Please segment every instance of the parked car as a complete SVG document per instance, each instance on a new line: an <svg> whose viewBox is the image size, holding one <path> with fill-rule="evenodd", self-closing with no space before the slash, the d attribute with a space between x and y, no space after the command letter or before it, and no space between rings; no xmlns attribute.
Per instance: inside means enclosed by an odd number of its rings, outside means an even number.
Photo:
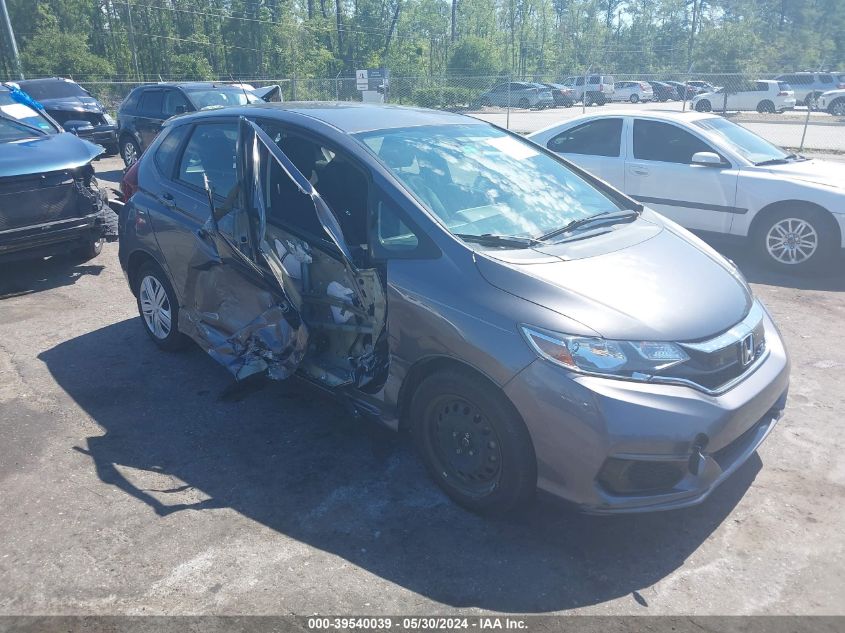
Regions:
<svg viewBox="0 0 845 633"><path fill-rule="evenodd" d="M673 87L676 92L676 99L681 100L689 100L696 95L705 91L695 86L686 84L685 83L671 80L666 80L665 83Z"/></svg>
<svg viewBox="0 0 845 633"><path fill-rule="evenodd" d="M604 105L613 98L615 82L613 76L593 74L595 75L589 75L586 79L587 88L586 93L587 105L597 104L598 105ZM584 87L585 81L585 77L581 75L568 77L563 81L562 85L573 90L573 95L576 101L583 101L585 93Z"/></svg>
<svg viewBox="0 0 845 633"><path fill-rule="evenodd" d="M675 87L665 82L657 81L648 81L647 83L651 86L654 94L655 100L663 102L676 99L679 97Z"/></svg>
<svg viewBox="0 0 845 633"><path fill-rule="evenodd" d="M816 104L819 109L825 110L832 115L837 116L845 116L845 89L838 89L829 91L821 94L818 98Z"/></svg>
<svg viewBox="0 0 845 633"><path fill-rule="evenodd" d="M549 89L551 91L555 107L572 107L574 104L574 91L570 88L565 87L561 84L553 83L542 83L542 85Z"/></svg>
<svg viewBox="0 0 845 633"><path fill-rule="evenodd" d="M479 97L479 102L482 106L493 107L518 107L524 109L554 107L554 100L552 92L549 88L543 85L529 82L505 82L495 86Z"/></svg>
<svg viewBox="0 0 845 633"><path fill-rule="evenodd" d="M92 142L103 146L108 154L116 154L118 150L116 122L103 105L86 90L70 79L48 78L16 81L16 85L43 106L46 112L66 130Z"/></svg>
<svg viewBox="0 0 845 633"><path fill-rule="evenodd" d="M781 81L767 80L757 80L738 87L732 90L721 88L714 92L707 92L699 94L692 98L691 104L698 112L723 111L727 110L742 111L750 111L755 110L761 113L781 113L795 108L796 102L794 93L789 85Z"/></svg>
<svg viewBox="0 0 845 633"><path fill-rule="evenodd" d="M629 111L578 117L529 135L529 139L556 152L681 225L708 237L745 241L765 263L783 270L801 270L833 265L834 256L845 247L845 165L819 160L809 160L776 147L752 132L717 115L693 112L682 113Z"/></svg>
<svg viewBox="0 0 845 633"><path fill-rule="evenodd" d="M708 82L703 80L688 80L686 84L696 88L702 92L714 92L720 89L716 86L715 86Z"/></svg>
<svg viewBox="0 0 845 633"><path fill-rule="evenodd" d="M787 397L789 360L775 325L734 266L681 228L525 138L472 118L444 112L363 104L288 104L224 108L171 119L137 166L137 189L121 215L120 261L136 299L143 329L160 348L175 349L189 336L238 379L264 374L277 380L296 376L343 400L354 411L410 432L432 477L454 500L476 511L502 512L520 506L539 487L594 512L628 512L675 508L698 503L750 457L776 423Z"/></svg>
<svg viewBox="0 0 845 633"><path fill-rule="evenodd" d="M82 259L89 259L99 254L106 237L116 237L116 218L105 203L105 196L98 188L92 162L104 149L63 130L57 123L18 97L8 86L0 86L0 261L40 257L71 252Z"/></svg>
<svg viewBox="0 0 845 633"><path fill-rule="evenodd" d="M628 101L632 103L653 101L654 97L654 93L650 84L646 82L636 81L616 81L614 84L614 92L612 98L615 101Z"/></svg>
<svg viewBox="0 0 845 633"><path fill-rule="evenodd" d="M776 80L789 84L794 91L796 100L800 104L812 107L816 98L829 90L845 88L845 80L835 74L827 72L797 72L779 75Z"/></svg>
<svg viewBox="0 0 845 633"><path fill-rule="evenodd" d="M142 85L133 89L120 105L118 111L118 128L120 152L126 166L130 166L137 159L158 133L164 121L175 115L204 109L258 102L263 100L245 88L225 84L201 82L189 83L163 83Z"/></svg>

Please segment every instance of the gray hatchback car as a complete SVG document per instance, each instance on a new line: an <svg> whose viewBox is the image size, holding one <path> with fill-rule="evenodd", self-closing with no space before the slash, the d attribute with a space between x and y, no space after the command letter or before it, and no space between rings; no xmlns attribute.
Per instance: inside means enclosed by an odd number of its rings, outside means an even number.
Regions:
<svg viewBox="0 0 845 633"><path fill-rule="evenodd" d="M690 233L543 148L487 123L455 114L390 106L286 103L236 107L181 116L169 121L123 185L134 192L121 213L120 257L148 335L163 349L176 349L192 338L238 380L265 375L277 380L296 376L333 394L356 411L411 434L432 477L454 500L475 511L505 512L531 499L537 487L599 514L676 508L700 502L753 453L777 422L787 399L789 360L778 330L737 269Z"/></svg>

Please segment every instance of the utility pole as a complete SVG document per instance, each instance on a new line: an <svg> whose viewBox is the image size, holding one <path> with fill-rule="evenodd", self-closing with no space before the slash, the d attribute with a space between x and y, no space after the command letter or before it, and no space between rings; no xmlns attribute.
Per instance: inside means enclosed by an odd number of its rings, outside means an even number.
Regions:
<svg viewBox="0 0 845 633"><path fill-rule="evenodd" d="M10 43L15 71L19 79L23 80L24 78L18 50L15 38L5 0L0 0L0 12L2 12L2 16L7 36Z"/></svg>
<svg viewBox="0 0 845 633"><path fill-rule="evenodd" d="M135 43L134 30L132 22L131 9L130 2L127 0L126 5L130 40L130 44L136 76L136 78L139 83L142 81L137 58L137 48ZM1 3L6 0L0 0Z"/></svg>

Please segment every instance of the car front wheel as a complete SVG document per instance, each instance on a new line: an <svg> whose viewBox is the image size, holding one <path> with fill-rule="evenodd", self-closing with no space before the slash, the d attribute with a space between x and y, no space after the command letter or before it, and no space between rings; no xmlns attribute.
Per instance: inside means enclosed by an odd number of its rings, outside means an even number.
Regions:
<svg viewBox="0 0 845 633"><path fill-rule="evenodd" d="M696 111L701 112L709 112L713 109L710 101L705 99L697 102L695 107Z"/></svg>
<svg viewBox="0 0 845 633"><path fill-rule="evenodd" d="M514 510L531 500L536 490L536 458L528 431L514 408L501 391L480 377L469 373L450 369L430 375L417 388L411 404L412 431L417 448L430 475L452 500L473 511L492 514L503 514Z"/></svg>
<svg viewBox="0 0 845 633"><path fill-rule="evenodd" d="M831 115L838 116L845 116L845 98L838 98L829 105L828 110Z"/></svg>
<svg viewBox="0 0 845 633"><path fill-rule="evenodd" d="M120 142L120 153L126 167L129 167L137 161L141 154L141 149L137 142L132 137L124 137Z"/></svg>
<svg viewBox="0 0 845 633"><path fill-rule="evenodd" d="M814 269L829 260L836 251L835 232L830 225L831 221L823 209L809 208L784 209L769 215L760 222L754 236L758 256L772 267L783 270L802 271Z"/></svg>
<svg viewBox="0 0 845 633"><path fill-rule="evenodd" d="M162 349L171 351L183 348L188 339L178 331L178 302L167 277L158 265L152 262L148 262L142 266L135 277L136 281L135 293L137 298L138 311L146 332L155 343Z"/></svg>

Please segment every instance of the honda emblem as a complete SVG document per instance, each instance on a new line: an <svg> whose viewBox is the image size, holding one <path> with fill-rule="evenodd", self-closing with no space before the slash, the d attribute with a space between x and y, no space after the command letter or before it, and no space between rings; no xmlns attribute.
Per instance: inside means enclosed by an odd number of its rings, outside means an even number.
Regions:
<svg viewBox="0 0 845 633"><path fill-rule="evenodd" d="M740 361L742 366L746 367L754 360L755 354L754 338L753 333L750 333L741 340L740 345Z"/></svg>

